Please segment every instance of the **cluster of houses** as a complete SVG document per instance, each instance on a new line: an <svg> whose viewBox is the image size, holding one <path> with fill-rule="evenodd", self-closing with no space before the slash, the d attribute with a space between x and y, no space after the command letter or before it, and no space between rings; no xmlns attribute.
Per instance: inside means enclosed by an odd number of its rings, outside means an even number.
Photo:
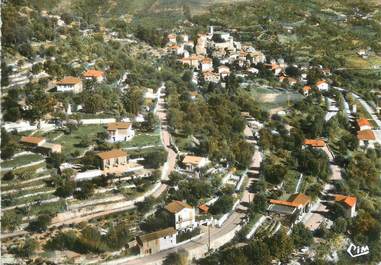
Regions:
<svg viewBox="0 0 381 265"><path fill-rule="evenodd" d="M196 209L184 202L174 200L165 206L164 210L170 214L171 218L171 227L136 237L136 241L142 255L150 255L169 248L175 247L179 242L176 241L176 236L181 232L193 230L198 224L195 220L196 214ZM192 155L185 155L181 160L182 172L188 173L195 173L201 169L206 167L210 162L208 158ZM202 204L197 207L197 213L204 214L208 213L209 208L207 204ZM215 202L215 198L211 201Z"/></svg>
<svg viewBox="0 0 381 265"><path fill-rule="evenodd" d="M301 193L290 194L286 200L282 199L273 199L269 201L270 205L268 206L267 211L271 214L276 216L285 218L289 218L291 225L298 223L302 221L305 214L309 213L311 210L312 201L311 197ZM341 205L344 211L344 215L347 219L356 216L356 207L357 199L356 197L339 194L330 194L329 199L331 202ZM322 149L326 147L326 144L323 139L305 139L303 148L308 147Z"/></svg>
<svg viewBox="0 0 381 265"><path fill-rule="evenodd" d="M246 77L247 75L258 74L260 70L255 66L259 63L262 63L278 77L280 82L287 82L291 86L298 84L304 85L302 92L305 96L309 96L313 87L319 91L327 91L329 88L329 83L324 79L318 80L313 86L307 85L307 74L308 66L301 66L300 69L302 73L298 80L286 75L286 69L289 65L282 59L277 60L273 59L266 63L266 56L260 51L256 50L253 46L244 44L234 39L230 32L220 31L215 31L213 26L209 26L208 33L198 33L196 42L190 40L187 34L168 34L167 51L179 57L178 62L189 67L194 69L192 81L197 84L201 77L206 82L220 83L224 86L224 81L231 73L233 69L238 70L237 76ZM321 72L328 77L331 73L329 69L324 69L321 67Z"/></svg>
<svg viewBox="0 0 381 265"><path fill-rule="evenodd" d="M283 217L290 217L293 225L302 221L305 214L310 212L312 203L311 197L300 193L290 195L286 200L270 200L270 204L267 210L270 214ZM340 194L333 194L330 199L334 202L342 206L344 211L344 217L348 218L352 218L356 216L356 208L357 198L353 196L349 196Z"/></svg>
<svg viewBox="0 0 381 265"><path fill-rule="evenodd" d="M77 77L70 76L66 76L62 79L57 81L56 84L56 88L57 92L68 92L79 93L83 91L83 84L82 80L91 80L98 83L104 81L105 77L105 75L103 71L96 70L92 69L89 69L82 74L82 79Z"/></svg>
<svg viewBox="0 0 381 265"><path fill-rule="evenodd" d="M200 73L195 72L193 78L193 83L198 83L198 78L202 78L207 82L211 82L218 83L231 74L231 65L235 65L249 74L256 74L259 70L251 66L260 63L264 63L266 59L265 55L250 45L243 45L239 42L234 40L234 38L229 32L219 31L215 31L213 26L210 26L208 32L198 34L196 43L189 39L189 35L183 34L178 36L175 34L169 34L167 48L168 52L175 54L179 57L178 61L184 65L187 65Z"/></svg>

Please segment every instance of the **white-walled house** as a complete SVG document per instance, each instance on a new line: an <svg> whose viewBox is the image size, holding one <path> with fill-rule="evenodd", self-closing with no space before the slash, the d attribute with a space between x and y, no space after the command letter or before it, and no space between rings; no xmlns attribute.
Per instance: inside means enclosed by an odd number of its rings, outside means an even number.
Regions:
<svg viewBox="0 0 381 265"><path fill-rule="evenodd" d="M247 69L248 72L254 74L258 74L259 72L259 70L257 68L251 67Z"/></svg>
<svg viewBox="0 0 381 265"><path fill-rule="evenodd" d="M201 61L201 71L204 72L213 71L213 64L212 59L208 58L206 58Z"/></svg>
<svg viewBox="0 0 381 265"><path fill-rule="evenodd" d="M352 196L347 196L338 194L336 195L335 196L335 202L338 203L339 203L344 207L345 211L345 217L350 218L352 218L356 216L356 208L357 198Z"/></svg>
<svg viewBox="0 0 381 265"><path fill-rule="evenodd" d="M222 76L220 77L224 78L230 75L230 68L228 66L224 65L220 65L219 67L218 65L218 73Z"/></svg>
<svg viewBox="0 0 381 265"><path fill-rule="evenodd" d="M104 174L119 174L127 171L129 167L129 165L128 167L129 161L127 152L124 151L120 149L113 149L113 150L97 153L97 157L99 158L99 165Z"/></svg>
<svg viewBox="0 0 381 265"><path fill-rule="evenodd" d="M303 95L305 96L309 96L309 95L311 91L311 87L309 86L304 86L303 89Z"/></svg>
<svg viewBox="0 0 381 265"><path fill-rule="evenodd" d="M280 200L272 199L270 200L270 204L267 210L267 211L272 213L276 215L285 216L289 216L297 214L295 222L296 223L300 222L302 220L302 216L310 211L311 203L311 198L308 196L304 194L299 193L297 194L293 194L286 200Z"/></svg>
<svg viewBox="0 0 381 265"><path fill-rule="evenodd" d="M82 92L83 88L82 81L78 78L70 76L66 76L61 80L56 82L57 93L58 92L69 92L78 93Z"/></svg>
<svg viewBox="0 0 381 265"><path fill-rule="evenodd" d="M128 141L132 139L134 137L135 133L134 129L132 128L132 124L127 122L116 122L112 123L107 124L107 131L109 136L108 141L109 142L113 142Z"/></svg>
<svg viewBox="0 0 381 265"><path fill-rule="evenodd" d="M319 91L328 91L329 87L328 83L324 80L321 80L316 83L316 87L317 87Z"/></svg>
<svg viewBox="0 0 381 265"><path fill-rule="evenodd" d="M166 249L168 249L176 246L176 231L173 227L169 227L164 229L147 234L141 236L137 236L136 239L137 244L140 250L140 255L150 255Z"/></svg>
<svg viewBox="0 0 381 265"><path fill-rule="evenodd" d="M184 52L184 45L179 45L173 44L175 45L172 45L168 47L168 51L177 55L182 55Z"/></svg>
<svg viewBox="0 0 381 265"><path fill-rule="evenodd" d="M192 228L195 222L195 208L181 201L179 201L175 200L165 206L165 208L173 217L173 223L176 230L182 230L188 228Z"/></svg>
<svg viewBox="0 0 381 265"><path fill-rule="evenodd" d="M103 81L104 81L105 77L104 72L102 71L97 70L93 69L90 69L83 73L84 80L93 80L99 83Z"/></svg>
<svg viewBox="0 0 381 265"><path fill-rule="evenodd" d="M185 166L187 171L192 171L197 168L201 168L206 166L209 162L208 158L196 156L186 155L182 161L182 162Z"/></svg>
<svg viewBox="0 0 381 265"><path fill-rule="evenodd" d="M359 146L362 147L373 147L376 142L377 142L376 139L374 132L371 130L361 130L357 132L357 137L359 141Z"/></svg>
<svg viewBox="0 0 381 265"><path fill-rule="evenodd" d="M167 36L169 43L176 44L177 42L177 38L176 34L170 34Z"/></svg>

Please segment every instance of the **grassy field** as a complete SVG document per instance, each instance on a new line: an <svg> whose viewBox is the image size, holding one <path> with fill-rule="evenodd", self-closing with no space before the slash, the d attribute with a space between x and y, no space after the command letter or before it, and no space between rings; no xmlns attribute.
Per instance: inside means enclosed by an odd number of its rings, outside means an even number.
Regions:
<svg viewBox="0 0 381 265"><path fill-rule="evenodd" d="M77 130L73 130L71 134L66 134L59 138L56 142L62 145L62 150L64 154L71 154L77 151L79 152L83 152L86 148L82 147L79 146L79 143L84 139L88 139L89 141L93 141L97 138L96 137L99 132L103 132L105 130L103 126L101 125L88 125L84 126L80 126Z"/></svg>
<svg viewBox="0 0 381 265"><path fill-rule="evenodd" d="M122 148L138 147L142 147L152 145L159 145L161 144L160 135L158 134L152 134L138 133L129 141L120 143Z"/></svg>
<svg viewBox="0 0 381 265"><path fill-rule="evenodd" d="M251 90L251 93L258 102L262 108L268 111L272 111L270 110L285 108L290 105L294 102L301 101L304 97L298 93L290 92L281 92L278 90L274 90L267 88L262 87L258 87Z"/></svg>
<svg viewBox="0 0 381 265"><path fill-rule="evenodd" d="M11 168L18 167L24 165L44 159L41 155L37 154L27 154L25 155L21 155L12 159L4 161L0 164L1 167L4 168Z"/></svg>

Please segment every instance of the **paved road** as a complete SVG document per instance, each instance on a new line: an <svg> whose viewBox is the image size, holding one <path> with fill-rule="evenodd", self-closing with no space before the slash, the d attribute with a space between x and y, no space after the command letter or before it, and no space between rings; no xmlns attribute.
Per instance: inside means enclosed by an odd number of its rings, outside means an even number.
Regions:
<svg viewBox="0 0 381 265"><path fill-rule="evenodd" d="M161 128L161 139L162 143L168 154L167 159L167 168L163 169L167 171L162 175L162 180L168 179L169 174L175 169L177 155L174 151L170 146L170 133L168 132L167 121L167 110L165 107L165 101L164 94L161 94L162 90L164 90L166 86L162 85L160 89L159 87L160 95L158 102L158 106L156 114L159 119ZM156 198L160 196L166 189L168 185L162 184L159 188L153 195Z"/></svg>
<svg viewBox="0 0 381 265"><path fill-rule="evenodd" d="M380 129L381 127L381 121L378 117L378 116L373 113L377 113L376 112L373 107L372 107L364 100L358 95L354 93L352 93L354 98L356 98L362 105L370 115Z"/></svg>
<svg viewBox="0 0 381 265"><path fill-rule="evenodd" d="M316 230L322 222L326 219L322 214L328 211L327 207L323 203L319 198L316 203L312 205L310 212L303 218L303 222L306 227L312 231ZM330 167L331 173L330 180L341 180L342 178L341 169L337 165L333 164L334 157L332 153L326 145L323 149L326 153L329 158ZM331 184L325 184L325 185L322 192L324 194L330 193L328 192L334 188L335 187Z"/></svg>

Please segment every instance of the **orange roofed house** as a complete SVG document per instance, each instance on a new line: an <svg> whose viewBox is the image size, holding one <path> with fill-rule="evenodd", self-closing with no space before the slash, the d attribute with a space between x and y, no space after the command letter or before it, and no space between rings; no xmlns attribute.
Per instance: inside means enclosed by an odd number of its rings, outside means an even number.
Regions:
<svg viewBox="0 0 381 265"><path fill-rule="evenodd" d="M112 123L107 124L107 130L109 138L108 141L111 142L129 141L130 140L135 136L135 132L132 127L132 124L127 122L116 122Z"/></svg>
<svg viewBox="0 0 381 265"><path fill-rule="evenodd" d="M319 91L328 91L329 87L329 85L325 80L321 80L316 83L316 87L317 87Z"/></svg>
<svg viewBox="0 0 381 265"><path fill-rule="evenodd" d="M31 136L24 136L20 139L20 143L29 148L41 153L46 154L57 153L61 153L63 147L59 144L49 143L47 143L45 138L41 137Z"/></svg>
<svg viewBox="0 0 381 265"><path fill-rule="evenodd" d="M345 217L350 218L355 217L356 215L356 208L357 198L352 196L347 196L338 194L336 195L335 196L335 202L339 203L344 207L345 211Z"/></svg>
<svg viewBox="0 0 381 265"><path fill-rule="evenodd" d="M311 199L310 197L300 193L296 194L294 194L290 196L287 200L276 200L274 199L270 200L270 204L267 210L274 213L281 215L287 215L285 216L295 215L296 219L295 223L301 221L301 218L303 214L309 212L310 209Z"/></svg>
<svg viewBox="0 0 381 265"><path fill-rule="evenodd" d="M372 128L368 120L369 119L363 118L361 118L356 121L358 129L361 131L367 130L371 130Z"/></svg>
<svg viewBox="0 0 381 265"><path fill-rule="evenodd" d="M92 69L90 69L83 73L84 80L91 80L95 81L99 83L103 81L105 76L103 71L96 70Z"/></svg>
<svg viewBox="0 0 381 265"><path fill-rule="evenodd" d="M71 76L66 76L61 80L57 81L56 84L57 92L69 92L78 93L82 92L83 88L82 81L78 78Z"/></svg>
<svg viewBox="0 0 381 265"><path fill-rule="evenodd" d="M321 148L325 147L325 143L324 140L320 139L305 139L304 141L304 145L306 146L310 146L316 148Z"/></svg>
<svg viewBox="0 0 381 265"><path fill-rule="evenodd" d="M309 95L312 88L309 86L304 86L303 89L303 94L304 96L308 96Z"/></svg>
<svg viewBox="0 0 381 265"><path fill-rule="evenodd" d="M357 132L357 137L359 141L359 145L362 147L366 147L368 146L372 147L376 141L375 135L374 134L372 130L361 130Z"/></svg>
<svg viewBox="0 0 381 265"><path fill-rule="evenodd" d="M127 152L124 151L119 149L114 149L112 150L98 153L97 155L100 160L100 167L102 171L106 174L110 173L111 174L116 174L126 172L128 168L128 156Z"/></svg>
<svg viewBox="0 0 381 265"><path fill-rule="evenodd" d="M177 230L182 230L188 228L192 228L194 223L195 223L195 209L191 206L181 201L179 201L175 200L165 206L165 209L172 215L172 219L173 225L176 229Z"/></svg>
<svg viewBox="0 0 381 265"><path fill-rule="evenodd" d="M177 42L177 35L175 34L168 34L167 38L168 38L169 43L176 44Z"/></svg>
<svg viewBox="0 0 381 265"><path fill-rule="evenodd" d="M212 59L208 58L206 58L201 61L201 71L204 72L213 71L213 63Z"/></svg>

